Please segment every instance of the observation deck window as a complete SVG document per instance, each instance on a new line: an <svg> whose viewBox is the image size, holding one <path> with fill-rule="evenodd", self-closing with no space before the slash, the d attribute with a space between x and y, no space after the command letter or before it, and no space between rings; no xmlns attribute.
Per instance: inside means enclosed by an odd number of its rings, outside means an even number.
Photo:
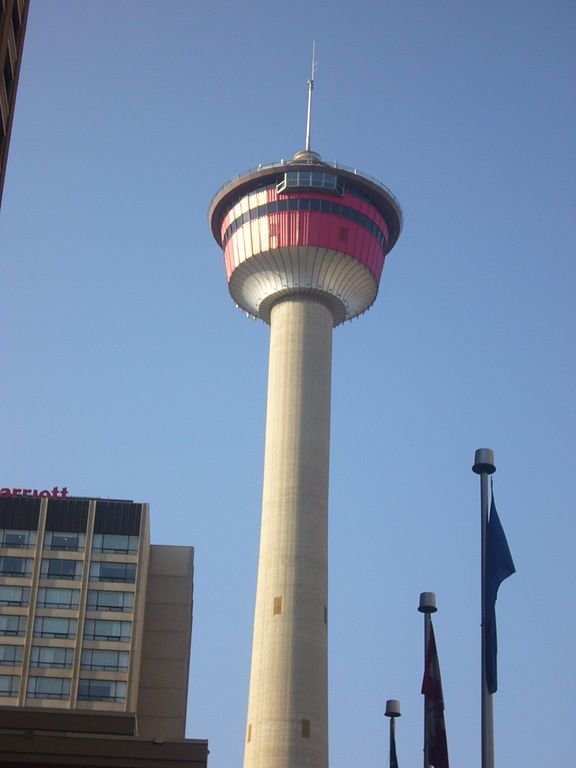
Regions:
<svg viewBox="0 0 576 768"><path fill-rule="evenodd" d="M322 192L330 192L335 193L341 196L344 194L344 180L339 176L334 174L321 171L287 171L283 176L281 180L277 183L276 190L278 194L292 191L313 189Z"/></svg>

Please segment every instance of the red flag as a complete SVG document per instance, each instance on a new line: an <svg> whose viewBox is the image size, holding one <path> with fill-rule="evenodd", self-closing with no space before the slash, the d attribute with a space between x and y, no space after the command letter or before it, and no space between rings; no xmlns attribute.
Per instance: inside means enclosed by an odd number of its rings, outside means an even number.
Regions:
<svg viewBox="0 0 576 768"><path fill-rule="evenodd" d="M426 748L429 765L435 768L449 768L446 732L444 717L444 704L439 663L432 623L430 621L430 632L426 654L424 675L422 685L422 693L425 697L425 716Z"/></svg>

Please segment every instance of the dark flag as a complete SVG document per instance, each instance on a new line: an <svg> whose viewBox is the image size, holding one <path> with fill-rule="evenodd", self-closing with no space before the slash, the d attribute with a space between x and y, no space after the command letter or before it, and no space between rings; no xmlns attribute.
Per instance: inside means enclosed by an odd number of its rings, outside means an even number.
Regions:
<svg viewBox="0 0 576 768"><path fill-rule="evenodd" d="M497 640L495 606L498 590L501 583L516 571L504 532L497 513L493 495L492 496L489 518L486 535L486 553L484 593L485 601L484 619L485 623L485 658L486 680L488 692L492 694L497 691Z"/></svg>
<svg viewBox="0 0 576 768"><path fill-rule="evenodd" d="M446 732L444 717L444 703L439 663L432 623L430 621L430 633L426 653L425 668L422 686L422 693L425 697L425 720L426 748L428 760L428 764L437 768L449 768Z"/></svg>
<svg viewBox="0 0 576 768"><path fill-rule="evenodd" d="M395 735L395 731L391 728L390 741L390 753L389 768L399 768L398 763L396 750Z"/></svg>

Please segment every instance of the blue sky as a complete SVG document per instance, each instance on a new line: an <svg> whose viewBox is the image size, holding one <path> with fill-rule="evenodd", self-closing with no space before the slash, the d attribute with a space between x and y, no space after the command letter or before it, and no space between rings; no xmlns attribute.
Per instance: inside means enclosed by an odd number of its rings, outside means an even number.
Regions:
<svg viewBox="0 0 576 768"><path fill-rule="evenodd" d="M311 146L325 158L366 171L390 187L402 204L406 226L385 267L378 301L367 315L334 331L330 520L330 768L383 766L387 756L386 698L400 698L403 715L396 728L400 765L419 764L422 746L422 620L416 609L420 591L436 591L439 608L434 621L444 684L449 748L452 765L480 766L479 625L479 482L471 470L476 447L492 447L496 454L495 493L518 572L501 587L498 605L500 687L494 702L497 764L564 766L573 762L574 619L574 302L575 122L574 92L576 7L568 0L487 2L260 2L32 2L0 223L0 343L2 351L0 485L37 488L67 485L74 495L97 495L151 502L153 541L196 546L195 603L188 736L210 739L210 768L242 764L261 497L268 329L238 312L227 294L222 258L206 223L209 200L225 181L258 164L290 157L304 144L306 95L313 38L319 54Z"/></svg>

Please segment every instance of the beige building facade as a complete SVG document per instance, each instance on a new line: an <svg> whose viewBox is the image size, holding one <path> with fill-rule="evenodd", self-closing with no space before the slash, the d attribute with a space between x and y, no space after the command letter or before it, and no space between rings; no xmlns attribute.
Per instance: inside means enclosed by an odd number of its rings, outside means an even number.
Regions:
<svg viewBox="0 0 576 768"><path fill-rule="evenodd" d="M128 720L133 736L166 739L184 739L185 730L192 617L193 575L193 547L150 546L148 505L128 501L63 497L66 489L36 492L25 489L1 489L0 504L0 728L8 709L53 713L51 717L82 711L84 724L89 713Z"/></svg>

